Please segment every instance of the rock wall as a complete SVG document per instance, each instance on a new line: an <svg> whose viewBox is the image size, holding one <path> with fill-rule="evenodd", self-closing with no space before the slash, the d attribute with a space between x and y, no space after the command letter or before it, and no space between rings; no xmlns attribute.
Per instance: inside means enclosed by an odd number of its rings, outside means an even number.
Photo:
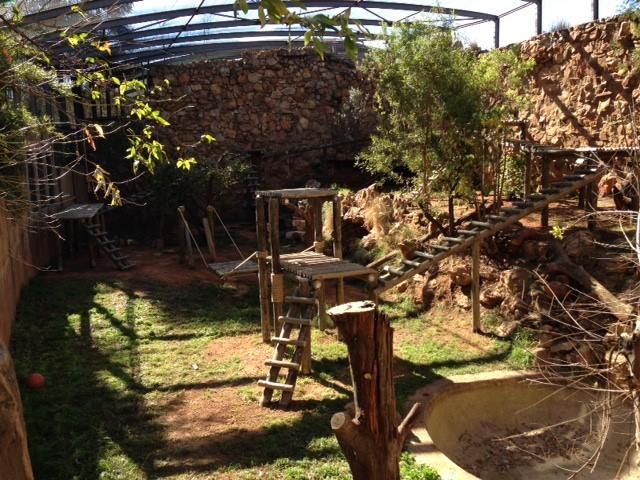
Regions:
<svg viewBox="0 0 640 480"><path fill-rule="evenodd" d="M572 28L535 37L521 44L521 57L537 61L526 91L533 101L523 117L530 121L529 132L534 141L569 147L582 146L628 145L633 137L630 117L633 111L633 103L640 100L639 68L633 66L633 52L640 44L640 29L632 21L619 17L587 23Z"/></svg>
<svg viewBox="0 0 640 480"><path fill-rule="evenodd" d="M212 133L218 141L203 156L219 154L224 148L233 151L258 151L257 160L262 188L273 188L302 186L311 178L329 181L332 172L328 165L333 161L349 161L353 159L353 145L331 145L338 143L349 143L357 133L349 132L349 128L341 124L339 112L349 96L349 89L359 83L353 62L329 55L323 62L313 50L304 49L247 52L241 59L208 61L190 64L161 66L151 71L155 85L167 78L171 83L166 95L182 100L165 104L166 114L172 124L167 142L172 145L196 142L204 131Z"/></svg>

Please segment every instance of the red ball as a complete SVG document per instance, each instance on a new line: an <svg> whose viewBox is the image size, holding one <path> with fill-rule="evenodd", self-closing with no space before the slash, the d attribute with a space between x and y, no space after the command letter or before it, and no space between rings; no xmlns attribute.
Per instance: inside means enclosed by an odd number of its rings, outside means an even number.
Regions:
<svg viewBox="0 0 640 480"><path fill-rule="evenodd" d="M27 376L26 383L29 388L35 390L42 389L45 383L45 378L42 374L38 373L32 373Z"/></svg>

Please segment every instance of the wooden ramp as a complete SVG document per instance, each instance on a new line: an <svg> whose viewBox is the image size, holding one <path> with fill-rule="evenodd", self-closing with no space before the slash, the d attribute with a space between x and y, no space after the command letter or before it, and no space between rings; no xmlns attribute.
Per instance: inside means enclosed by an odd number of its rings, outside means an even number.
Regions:
<svg viewBox="0 0 640 480"><path fill-rule="evenodd" d="M237 260L239 261L234 261L211 263L207 267L217 275L225 279L228 279L245 275L258 274L258 264L252 260L247 261L243 260Z"/></svg>
<svg viewBox="0 0 640 480"><path fill-rule="evenodd" d="M121 270L128 270L134 267L135 263L131 262L127 256L123 254L120 248L113 239L110 238L102 225L98 222L92 222L91 220L81 221L88 234L95 242L102 252L106 254L113 263Z"/></svg>
<svg viewBox="0 0 640 480"><path fill-rule="evenodd" d="M428 245L424 251L416 251L411 259L402 259L400 264L391 264L379 265L374 262L368 266L379 268L379 285L374 291L378 295L423 272L433 265L452 255L462 252L471 247L477 242L493 235L509 227L528 215L542 210L550 204L561 200L576 191L599 180L605 170L587 166L579 169L572 174L565 175L563 179L552 184L547 188L542 189L540 193L531 194L527 201L515 202L516 208L502 208L498 215L487 215L485 221L471 221L458 230L458 237L454 238L443 237L441 243Z"/></svg>

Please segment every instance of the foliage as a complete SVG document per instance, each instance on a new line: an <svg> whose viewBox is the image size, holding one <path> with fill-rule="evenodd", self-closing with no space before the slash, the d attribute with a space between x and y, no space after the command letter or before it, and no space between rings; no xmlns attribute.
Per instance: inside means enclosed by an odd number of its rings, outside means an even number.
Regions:
<svg viewBox="0 0 640 480"><path fill-rule="evenodd" d="M515 50L494 51L479 57L472 51L464 49L451 30L432 23L399 24L390 31L385 30L382 37L386 48L371 51L366 58L361 71L375 84L375 106L379 125L370 146L359 158L360 165L368 171L396 181L411 175L421 194L421 200L428 208L432 192L445 192L450 200L450 207L455 196L472 197L476 186L473 175L478 172L487 141L494 141L501 136L504 120L514 115L521 101L518 89L531 64L520 61ZM454 223L453 209L450 208L450 224Z"/></svg>
<svg viewBox="0 0 640 480"><path fill-rule="evenodd" d="M525 328L521 328L516 333L512 344L512 348L508 360L508 362L512 368L521 369L526 369L532 367L534 356L531 351L536 343L536 336L534 331Z"/></svg>
<svg viewBox="0 0 640 480"><path fill-rule="evenodd" d="M400 475L402 480L441 480L441 477L436 470L429 466L417 464L415 458L410 454L406 452L402 453L400 465Z"/></svg>

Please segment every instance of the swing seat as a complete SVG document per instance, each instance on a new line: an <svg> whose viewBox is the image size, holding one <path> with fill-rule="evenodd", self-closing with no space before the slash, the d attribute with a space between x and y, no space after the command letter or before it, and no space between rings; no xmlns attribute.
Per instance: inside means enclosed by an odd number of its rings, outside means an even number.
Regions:
<svg viewBox="0 0 640 480"><path fill-rule="evenodd" d="M220 262L208 264L208 268L223 279L228 279L247 275L256 274L258 273L258 264L253 260L245 262L244 260L238 260L236 261ZM245 263L238 268L238 264Z"/></svg>

